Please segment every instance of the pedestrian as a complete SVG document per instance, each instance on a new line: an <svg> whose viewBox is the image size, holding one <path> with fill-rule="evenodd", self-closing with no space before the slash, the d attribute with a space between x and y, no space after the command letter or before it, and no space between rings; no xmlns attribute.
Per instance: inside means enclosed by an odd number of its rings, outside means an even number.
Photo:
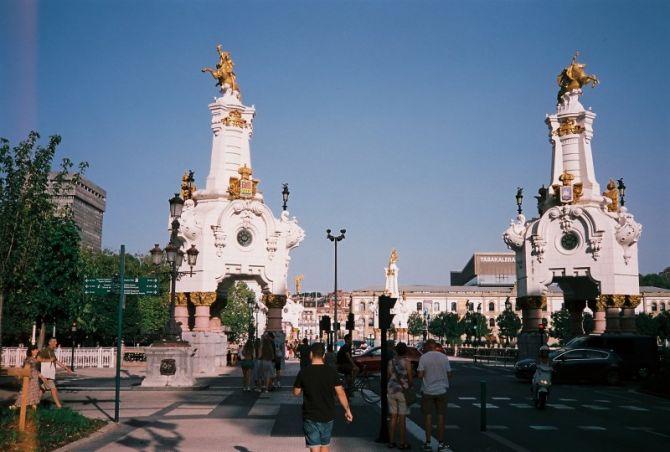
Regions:
<svg viewBox="0 0 670 452"><path fill-rule="evenodd" d="M274 370L275 370L273 382L273 388L281 388L281 383L280 378L285 354L284 352L285 348L281 333L277 333L275 337L273 332L269 334L273 337L273 342L275 355L274 360Z"/></svg>
<svg viewBox="0 0 670 452"><path fill-rule="evenodd" d="M324 362L329 366L335 369L337 369L337 360L333 345L328 343L327 347L327 351L324 358Z"/></svg>
<svg viewBox="0 0 670 452"><path fill-rule="evenodd" d="M274 365L275 355L274 344L271 335L273 333L265 333L261 341L261 362L262 384L261 388L263 392L272 391L272 380L274 376Z"/></svg>
<svg viewBox="0 0 670 452"><path fill-rule="evenodd" d="M230 348L227 350L226 357L226 364L229 368L232 364L232 354Z"/></svg>
<svg viewBox="0 0 670 452"><path fill-rule="evenodd" d="M300 361L300 367L301 369L307 366L311 363L310 354L310 348L308 344L308 339L303 337L302 344L298 348L298 353Z"/></svg>
<svg viewBox="0 0 670 452"><path fill-rule="evenodd" d="M25 367L26 363L30 365L30 373L28 385L26 389L26 406L32 406L34 410L40 402L42 396L42 392L40 388L40 381L46 382L46 379L39 373L39 363L37 357L38 357L39 349L35 344L28 347L23 365ZM19 409L22 405L22 393L24 389L23 384L18 396L17 402L9 407L11 409Z"/></svg>
<svg viewBox="0 0 670 452"><path fill-rule="evenodd" d="M254 365L254 349L253 342L249 339L241 349L239 353L240 365L242 369L243 377L243 392L251 391L251 383Z"/></svg>
<svg viewBox="0 0 670 452"><path fill-rule="evenodd" d="M412 448L406 443L406 417L410 412L404 393L405 389L411 388L413 384L411 364L406 357L408 348L405 343L399 342L395 348L395 356L389 361L387 372L388 376L387 395L390 416L389 427L389 435L390 441L387 447L392 448L397 447L394 441L396 428L397 427L399 435L398 449L404 450Z"/></svg>
<svg viewBox="0 0 670 452"><path fill-rule="evenodd" d="M336 371L324 363L324 343L313 343L310 349L311 359L311 365L306 366L299 371L293 386L293 396L303 395L302 413L303 417L303 429L306 445L312 452L328 452L335 416L335 395L343 408L346 422L352 422L353 418L345 391L342 386L342 382Z"/></svg>
<svg viewBox="0 0 670 452"><path fill-rule="evenodd" d="M261 339L257 337L254 341L254 357L253 378L256 392L262 392L263 378L262 370L261 353Z"/></svg>
<svg viewBox="0 0 670 452"><path fill-rule="evenodd" d="M426 352L420 358L418 366L418 377L422 379L423 384L421 406L421 410L424 417L424 428L426 441L423 447L423 451L432 451L431 443L432 431L432 412L434 408L437 415L437 435L439 443L437 452L451 452L450 448L445 441L445 418L447 406L447 394L452 376L450 364L446 354L436 351L436 342L432 339L427 339L425 346Z"/></svg>
<svg viewBox="0 0 670 452"><path fill-rule="evenodd" d="M353 382L358 372L358 368L355 364L352 357L352 338L350 333L344 336L345 344L337 351L337 371L345 375L345 384L348 392L353 390Z"/></svg>
<svg viewBox="0 0 670 452"><path fill-rule="evenodd" d="M57 359L55 352L57 345L57 339L54 338L49 339L47 347L42 349L39 354L37 359L41 364L41 368L40 372L46 380L44 384L45 388L50 391L53 400L58 409L62 407L62 406L55 383L56 377L56 366L60 367L66 371L67 373L74 374L67 366Z"/></svg>

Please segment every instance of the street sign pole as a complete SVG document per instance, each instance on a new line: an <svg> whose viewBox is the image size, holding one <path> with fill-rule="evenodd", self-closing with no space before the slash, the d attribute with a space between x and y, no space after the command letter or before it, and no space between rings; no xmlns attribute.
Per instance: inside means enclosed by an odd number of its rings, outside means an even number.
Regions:
<svg viewBox="0 0 670 452"><path fill-rule="evenodd" d="M125 278L125 245L121 245L120 252L119 275L119 300L117 310L117 352L116 367L115 390L115 411L114 422L118 424L119 420L120 394L120 375L122 360L122 349L121 345L122 339L123 313L123 308L125 305L125 292L124 288Z"/></svg>

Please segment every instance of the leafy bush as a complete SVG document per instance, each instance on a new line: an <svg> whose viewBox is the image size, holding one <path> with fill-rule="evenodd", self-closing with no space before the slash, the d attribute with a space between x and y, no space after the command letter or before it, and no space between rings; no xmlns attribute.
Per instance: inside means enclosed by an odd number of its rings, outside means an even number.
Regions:
<svg viewBox="0 0 670 452"><path fill-rule="evenodd" d="M26 432L18 433L19 410L11 411L6 408L0 408L0 450L7 451L22 451L27 450L50 451L87 436L105 425L106 421L88 418L68 408L56 409L50 409L43 406L34 411L28 408L26 420Z"/></svg>

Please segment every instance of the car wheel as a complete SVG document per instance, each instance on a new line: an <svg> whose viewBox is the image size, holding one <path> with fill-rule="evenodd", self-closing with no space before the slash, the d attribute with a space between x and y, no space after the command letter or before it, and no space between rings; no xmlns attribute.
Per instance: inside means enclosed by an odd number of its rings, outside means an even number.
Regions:
<svg viewBox="0 0 670 452"><path fill-rule="evenodd" d="M616 370L609 370L606 375L606 381L608 385L613 385L611 386L618 385L620 382L620 375L618 371Z"/></svg>

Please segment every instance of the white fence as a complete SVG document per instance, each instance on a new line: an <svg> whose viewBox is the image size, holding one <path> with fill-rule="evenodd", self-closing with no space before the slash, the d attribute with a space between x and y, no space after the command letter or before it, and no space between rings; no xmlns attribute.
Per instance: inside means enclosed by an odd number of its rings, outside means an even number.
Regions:
<svg viewBox="0 0 670 452"><path fill-rule="evenodd" d="M75 368L114 368L116 360L116 348L111 347L107 348L97 347L85 348L75 347L74 360ZM26 347L2 347L2 367L16 367L21 366L26 356ZM56 354L58 360L70 367L72 356L72 349L57 347Z"/></svg>

